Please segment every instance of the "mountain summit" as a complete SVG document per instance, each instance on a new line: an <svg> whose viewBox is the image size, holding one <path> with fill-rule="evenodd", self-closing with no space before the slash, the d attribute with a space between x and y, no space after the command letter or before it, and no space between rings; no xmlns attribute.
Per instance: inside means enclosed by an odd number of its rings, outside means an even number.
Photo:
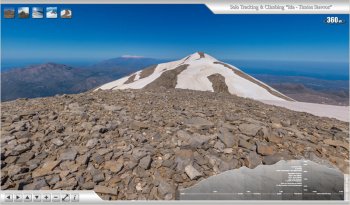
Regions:
<svg viewBox="0 0 350 205"><path fill-rule="evenodd" d="M205 53L201 52L197 52L182 59L149 67L117 80L103 85L98 88L103 90L112 89L136 89L149 88L156 89L162 87L169 88L167 89L175 88L203 91L220 92L225 92L242 97L258 100L268 100L291 101L294 100L286 96L269 86L245 73L239 69L231 65L224 63Z"/></svg>

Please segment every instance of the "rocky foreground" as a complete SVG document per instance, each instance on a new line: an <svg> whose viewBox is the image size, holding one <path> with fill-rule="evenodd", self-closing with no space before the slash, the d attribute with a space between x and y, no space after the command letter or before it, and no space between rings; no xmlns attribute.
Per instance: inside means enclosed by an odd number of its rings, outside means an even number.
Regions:
<svg viewBox="0 0 350 205"><path fill-rule="evenodd" d="M317 117L310 114L291 111L283 108L263 104L259 102L234 96L229 94L181 90L119 90L89 92L76 95L66 95L37 99L24 99L3 103L1 107L1 189L63 189L67 190L76 189L89 190L93 189L105 199L175 199L177 189L189 187L205 178L229 170L245 166L253 168L260 164L273 164L282 159L300 159L305 158L319 162L333 164L346 174L349 169L349 124L335 119Z"/></svg>

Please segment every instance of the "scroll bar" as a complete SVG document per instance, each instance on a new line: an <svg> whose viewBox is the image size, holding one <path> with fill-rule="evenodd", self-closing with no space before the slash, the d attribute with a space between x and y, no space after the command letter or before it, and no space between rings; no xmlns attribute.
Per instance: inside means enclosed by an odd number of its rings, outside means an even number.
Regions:
<svg viewBox="0 0 350 205"><path fill-rule="evenodd" d="M350 179L349 174L344 174L344 201L349 201L349 197L350 191L349 187L350 185L350 181L349 183Z"/></svg>

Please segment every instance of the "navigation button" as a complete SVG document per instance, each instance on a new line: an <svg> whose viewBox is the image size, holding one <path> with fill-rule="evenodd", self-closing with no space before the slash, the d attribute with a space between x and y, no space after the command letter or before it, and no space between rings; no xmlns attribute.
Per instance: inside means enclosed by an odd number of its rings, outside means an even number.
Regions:
<svg viewBox="0 0 350 205"><path fill-rule="evenodd" d="M33 202L41 202L41 195L39 194L33 194Z"/></svg>
<svg viewBox="0 0 350 205"><path fill-rule="evenodd" d="M13 195L11 194L5 194L5 202L13 202Z"/></svg>
<svg viewBox="0 0 350 205"><path fill-rule="evenodd" d="M51 202L51 194L42 194L42 201L45 202Z"/></svg>
<svg viewBox="0 0 350 205"><path fill-rule="evenodd" d="M62 202L70 202L70 194L64 194L60 197L62 197Z"/></svg>
<svg viewBox="0 0 350 205"><path fill-rule="evenodd" d="M15 194L14 199L15 202L22 202L23 201L22 194Z"/></svg>
<svg viewBox="0 0 350 205"><path fill-rule="evenodd" d="M31 202L32 200L32 195L30 194L24 194L23 198L24 200L24 202Z"/></svg>
<svg viewBox="0 0 350 205"><path fill-rule="evenodd" d="M71 202L79 202L79 194L72 194L71 198Z"/></svg>
<svg viewBox="0 0 350 205"><path fill-rule="evenodd" d="M60 194L52 194L52 202L60 202Z"/></svg>

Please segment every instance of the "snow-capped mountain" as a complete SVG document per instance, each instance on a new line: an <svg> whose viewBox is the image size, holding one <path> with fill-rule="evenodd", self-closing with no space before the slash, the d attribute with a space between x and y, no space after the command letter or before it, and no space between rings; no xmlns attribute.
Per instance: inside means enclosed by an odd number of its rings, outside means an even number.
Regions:
<svg viewBox="0 0 350 205"><path fill-rule="evenodd" d="M156 65L136 72L130 75L103 85L95 90L102 89L102 90L111 89L131 89L154 88L160 88L158 87L185 89L204 91L221 92L227 92L234 95L259 100L293 101L293 100L264 83L250 76L233 66L219 61L213 57L203 52L197 52L180 60Z"/></svg>

